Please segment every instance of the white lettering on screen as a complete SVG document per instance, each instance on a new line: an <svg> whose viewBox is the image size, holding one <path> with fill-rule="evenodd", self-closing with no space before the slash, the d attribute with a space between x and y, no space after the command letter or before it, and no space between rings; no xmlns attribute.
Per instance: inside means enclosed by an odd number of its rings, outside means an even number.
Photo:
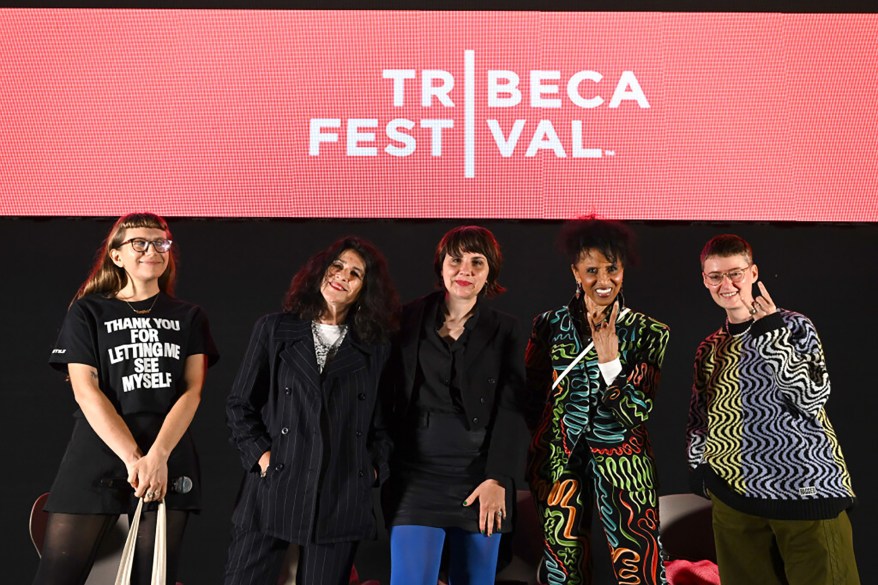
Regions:
<svg viewBox="0 0 878 585"><path fill-rule="evenodd" d="M475 83L475 51L467 50L464 54L464 81L463 85L465 178L475 176L475 146L478 128L487 129L501 158L551 156L557 159L599 159L605 156L615 156L616 151L588 143L589 119L585 113L601 108L614 109L633 107L640 111L650 109L651 105L634 71L625 69L609 77L592 69L583 68L567 76L559 69L535 69L522 72L499 68L484 71L483 83ZM422 145L429 146L430 157L442 157L446 152L445 146L458 130L454 116L397 117L387 120L374 116L351 115L350 117L310 118L308 148L310 156L331 155L353 157L377 157L382 154L398 158L411 157ZM387 81L389 101L394 108L415 107L453 111L460 95L454 74L445 69L386 68L381 70L381 78ZM474 119L476 90L483 91L487 110L517 108L515 119L488 116L479 124ZM531 111L543 112L535 120L525 113ZM584 113L570 117L571 107ZM527 141L527 146L519 146L523 139Z"/></svg>

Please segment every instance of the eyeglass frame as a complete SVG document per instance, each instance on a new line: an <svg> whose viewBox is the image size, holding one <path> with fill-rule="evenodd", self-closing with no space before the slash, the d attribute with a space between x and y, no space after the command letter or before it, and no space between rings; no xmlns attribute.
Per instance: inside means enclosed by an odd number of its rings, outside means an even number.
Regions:
<svg viewBox="0 0 878 585"><path fill-rule="evenodd" d="M151 244L156 253L168 253L172 247L173 241L166 238L158 238L154 240L149 240L145 238L138 237L134 238L131 238L120 243L118 249L127 244L131 244L134 251L140 253L147 253ZM137 241L141 241L145 242L144 250L138 250L133 243ZM156 242L167 242L167 248L164 250L160 250L157 245Z"/></svg>
<svg viewBox="0 0 878 585"><path fill-rule="evenodd" d="M738 284L743 280L747 269L753 266L753 262L742 268L738 268L727 271L706 273L702 272L704 278L709 286L716 287L721 286L726 277L733 284ZM737 280L732 277L730 273L741 271L741 275ZM715 274L719 276L719 281L715 283L711 281L711 275Z"/></svg>

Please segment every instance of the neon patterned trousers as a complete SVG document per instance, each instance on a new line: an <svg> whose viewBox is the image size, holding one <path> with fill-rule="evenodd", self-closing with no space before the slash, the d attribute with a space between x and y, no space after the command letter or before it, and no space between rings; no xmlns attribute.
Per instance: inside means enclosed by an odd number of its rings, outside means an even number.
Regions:
<svg viewBox="0 0 878 585"><path fill-rule="evenodd" d="M596 509L609 546L613 572L618 585L667 585L662 558L656 493L654 489L635 491L627 491L614 486L598 473L593 459L589 458L572 470L569 465L554 484L542 494L534 493L534 499L544 532L544 555L539 567L538 580L541 585L590 585L592 581L592 562L590 550L592 509Z"/></svg>

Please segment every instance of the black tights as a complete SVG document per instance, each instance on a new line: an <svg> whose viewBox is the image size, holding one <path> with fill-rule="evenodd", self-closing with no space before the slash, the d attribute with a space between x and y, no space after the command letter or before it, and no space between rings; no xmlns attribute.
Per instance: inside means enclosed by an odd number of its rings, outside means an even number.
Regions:
<svg viewBox="0 0 878 585"><path fill-rule="evenodd" d="M104 515L49 513L41 558L33 585L82 585L88 577L101 542L117 521L117 515ZM131 585L147 585L150 581L153 557L156 512L145 512L141 518L136 542ZM175 585L181 543L189 512L167 510L167 585Z"/></svg>

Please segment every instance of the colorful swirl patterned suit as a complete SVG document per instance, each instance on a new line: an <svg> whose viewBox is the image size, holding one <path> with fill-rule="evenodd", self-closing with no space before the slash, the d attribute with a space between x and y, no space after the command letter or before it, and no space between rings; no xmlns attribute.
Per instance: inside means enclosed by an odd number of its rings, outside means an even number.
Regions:
<svg viewBox="0 0 878 585"><path fill-rule="evenodd" d="M566 307L544 313L536 318L526 354L530 425L533 436L529 456L528 477L544 530L544 557L539 570L539 582L548 585L591 584L590 529L593 498L608 542L615 579L621 585L653 585L666 583L660 546L655 466L645 423L651 412L669 334L668 326L635 311L621 311L616 323L622 371L608 388L600 371L594 347L564 377L563 372L590 343L590 331L582 311L582 302L574 300Z"/></svg>

